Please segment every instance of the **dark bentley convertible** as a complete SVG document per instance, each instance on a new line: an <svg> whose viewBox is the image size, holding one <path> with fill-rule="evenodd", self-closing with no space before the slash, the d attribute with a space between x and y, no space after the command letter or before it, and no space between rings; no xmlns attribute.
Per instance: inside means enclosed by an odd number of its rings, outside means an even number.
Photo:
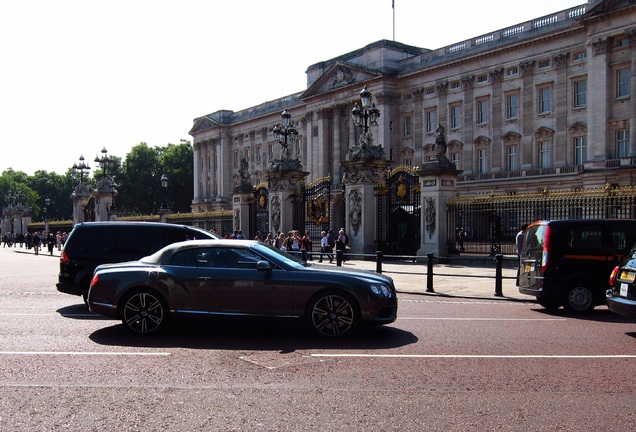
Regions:
<svg viewBox="0 0 636 432"><path fill-rule="evenodd" d="M360 324L380 325L394 322L397 316L397 297L392 279L377 273L305 264L293 256L257 241L241 240L193 240L170 245L138 261L98 266L94 273L87 302L92 311L113 318L121 319L126 328L137 334L152 334L162 329L172 315L202 315L236 317L302 318L318 335L333 337L349 334Z"/></svg>

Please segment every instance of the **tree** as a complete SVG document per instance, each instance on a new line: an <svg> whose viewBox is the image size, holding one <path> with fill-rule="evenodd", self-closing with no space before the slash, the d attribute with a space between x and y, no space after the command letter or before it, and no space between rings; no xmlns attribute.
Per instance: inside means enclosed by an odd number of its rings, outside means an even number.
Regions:
<svg viewBox="0 0 636 432"><path fill-rule="evenodd" d="M194 184L193 175L193 148L190 142L186 140L181 140L180 144L169 144L161 149L160 161L163 172L168 178L167 202L172 212L176 212L187 213L191 211Z"/></svg>
<svg viewBox="0 0 636 432"><path fill-rule="evenodd" d="M162 197L160 180L162 174L159 159L159 149L150 147L143 141L131 149L124 160L117 178L118 195L116 199L119 212L127 212L137 215L156 213L161 203Z"/></svg>

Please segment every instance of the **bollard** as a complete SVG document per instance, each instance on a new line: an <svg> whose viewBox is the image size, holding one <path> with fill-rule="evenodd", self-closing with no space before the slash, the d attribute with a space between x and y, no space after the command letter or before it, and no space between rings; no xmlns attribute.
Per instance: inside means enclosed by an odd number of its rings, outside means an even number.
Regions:
<svg viewBox="0 0 636 432"><path fill-rule="evenodd" d="M428 260L427 261L427 285L426 292L435 292L433 286L433 258L434 254L432 253L428 253L427 256Z"/></svg>
<svg viewBox="0 0 636 432"><path fill-rule="evenodd" d="M343 251L341 250L336 250L336 265L338 266L342 266L343 256Z"/></svg>
<svg viewBox="0 0 636 432"><path fill-rule="evenodd" d="M503 254L496 254L495 257L496 264L495 285L495 292L494 296L503 297L502 288L502 262Z"/></svg>
<svg viewBox="0 0 636 432"><path fill-rule="evenodd" d="M382 251L376 251L376 272L380 274L382 273L382 263L383 255Z"/></svg>

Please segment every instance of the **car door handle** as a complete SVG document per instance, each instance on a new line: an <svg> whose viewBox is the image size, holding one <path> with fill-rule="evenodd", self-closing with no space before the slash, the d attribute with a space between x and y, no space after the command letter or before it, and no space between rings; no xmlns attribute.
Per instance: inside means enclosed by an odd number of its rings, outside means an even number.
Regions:
<svg viewBox="0 0 636 432"><path fill-rule="evenodd" d="M197 277L197 280L212 280L212 277Z"/></svg>

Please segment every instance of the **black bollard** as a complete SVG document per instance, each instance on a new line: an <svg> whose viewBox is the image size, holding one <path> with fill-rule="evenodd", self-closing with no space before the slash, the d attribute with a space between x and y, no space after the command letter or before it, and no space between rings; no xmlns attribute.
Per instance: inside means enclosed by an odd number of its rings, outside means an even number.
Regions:
<svg viewBox="0 0 636 432"><path fill-rule="evenodd" d="M336 265L338 266L342 266L343 256L343 251L341 250L336 250Z"/></svg>
<svg viewBox="0 0 636 432"><path fill-rule="evenodd" d="M382 273L382 263L383 255L382 251L376 251L376 272L380 274Z"/></svg>
<svg viewBox="0 0 636 432"><path fill-rule="evenodd" d="M426 292L435 292L433 286L433 260L434 254L432 253L428 253L427 256L428 260L427 261L427 285Z"/></svg>
<svg viewBox="0 0 636 432"><path fill-rule="evenodd" d="M494 296L503 297L502 288L502 262L503 254L496 254L495 257L496 264L495 285L495 292Z"/></svg>

